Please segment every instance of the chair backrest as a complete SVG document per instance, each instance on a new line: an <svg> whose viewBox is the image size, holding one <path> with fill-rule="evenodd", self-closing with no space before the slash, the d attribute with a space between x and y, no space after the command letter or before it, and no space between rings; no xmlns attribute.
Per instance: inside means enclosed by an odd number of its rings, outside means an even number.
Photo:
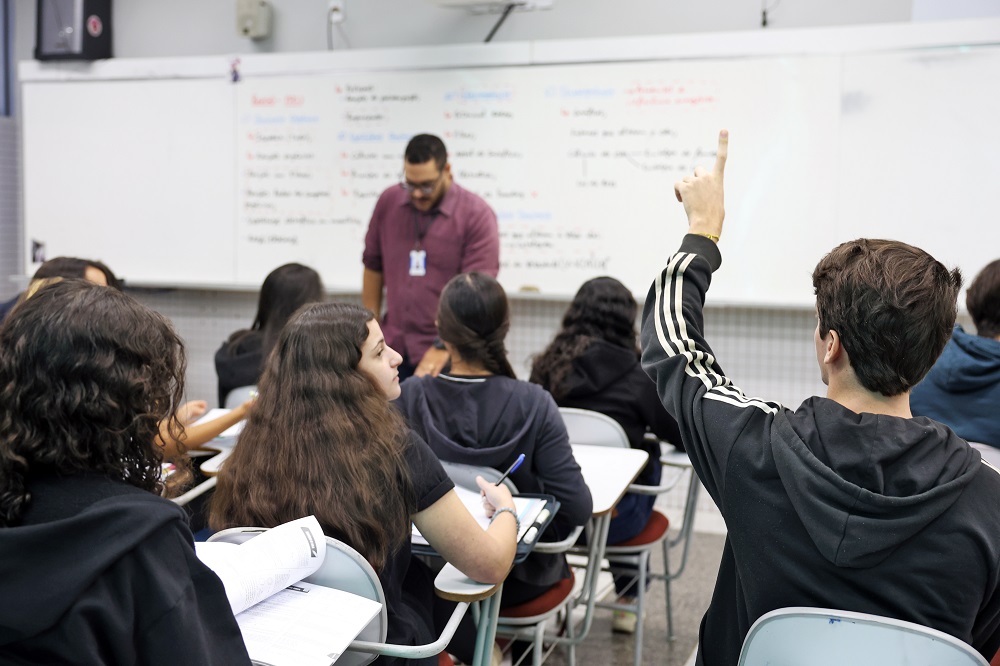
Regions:
<svg viewBox="0 0 1000 666"><path fill-rule="evenodd" d="M980 451L982 460L999 469L1000 469L1000 449L987 444L969 442L970 446Z"/></svg>
<svg viewBox="0 0 1000 666"><path fill-rule="evenodd" d="M480 475L486 480L494 483L501 478L502 472L490 467L451 462L441 461L446 472L456 485L476 492L480 490L475 480L476 475ZM518 493L517 486L507 477L503 482L513 495Z"/></svg>
<svg viewBox="0 0 1000 666"><path fill-rule="evenodd" d="M594 411L572 408L558 408L569 435L569 440L572 445L594 445L629 448L630 444L626 434L619 423L606 415Z"/></svg>
<svg viewBox="0 0 1000 666"><path fill-rule="evenodd" d="M388 621L386 600L378 575L367 561L353 548L334 538L326 537L326 556L319 570L304 580L311 583L349 592L382 603L382 609L355 639L362 641L383 643L386 638ZM247 527L223 530L211 536L207 541L221 541L235 543L242 543L263 532L264 528ZM362 666L374 660L377 654L347 651L337 661L338 666Z"/></svg>
<svg viewBox="0 0 1000 666"><path fill-rule="evenodd" d="M232 389L226 396L224 407L228 409L233 409L239 406L256 394L256 385L249 385Z"/></svg>
<svg viewBox="0 0 1000 666"><path fill-rule="evenodd" d="M909 622L868 614L828 609L794 607L775 610L759 618L750 629L744 642L738 666L776 666L806 664L813 666L938 666L989 666L982 656L969 645L940 631Z"/></svg>

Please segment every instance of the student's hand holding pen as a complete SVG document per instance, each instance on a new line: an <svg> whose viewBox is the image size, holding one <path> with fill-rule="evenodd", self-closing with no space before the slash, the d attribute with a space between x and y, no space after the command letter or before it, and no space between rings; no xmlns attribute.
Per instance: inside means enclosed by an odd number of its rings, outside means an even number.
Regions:
<svg viewBox="0 0 1000 666"><path fill-rule="evenodd" d="M498 486L485 480L482 476L477 476L476 481L480 488L483 501L483 506L487 517L492 518L495 512L502 507L515 508L512 496L508 488L502 484Z"/></svg>

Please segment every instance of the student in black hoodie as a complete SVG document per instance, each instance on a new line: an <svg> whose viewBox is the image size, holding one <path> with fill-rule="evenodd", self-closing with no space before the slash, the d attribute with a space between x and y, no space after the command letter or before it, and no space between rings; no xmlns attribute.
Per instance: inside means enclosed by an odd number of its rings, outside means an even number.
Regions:
<svg viewBox="0 0 1000 666"><path fill-rule="evenodd" d="M551 396L538 386L517 380L507 358L504 342L509 326L509 306L503 289L495 279L481 272L462 273L449 281L442 292L436 322L439 335L450 355L451 367L437 376L411 377L401 384L401 396L396 402L417 434L423 437L440 460L491 467L505 471L522 452L526 456L523 463L510 477L520 492L553 494L562 505L550 528L555 538L563 538L591 517L592 497L572 452L564 423ZM513 569L505 584L501 604L505 609L532 600L570 575L564 556L534 553Z"/></svg>
<svg viewBox="0 0 1000 666"><path fill-rule="evenodd" d="M0 664L250 664L221 581L196 558L184 511L161 496L161 450L155 443L161 421L170 418L183 393L184 364L182 343L166 320L119 291L78 280L62 280L43 288L17 307L0 329L0 600Z"/></svg>
<svg viewBox="0 0 1000 666"><path fill-rule="evenodd" d="M688 217L688 234L651 287L643 313L642 366L655 380L661 400L677 420L691 462L727 522L728 532L713 598L701 624L697 664L736 665L743 640L754 620L774 609L792 606L828 607L891 617L935 628L970 644L990 660L1000 644L1000 473L981 462L980 454L943 425L910 414L909 392L931 367L948 340L954 323L961 277L919 249L896 241L860 239L839 245L820 261L813 274L818 322L814 337L821 377L828 388L826 397L809 397L795 412L773 402L747 397L725 375L704 336L703 305L713 272L722 264L718 244L724 216L723 179L729 136L723 131L714 169L699 169L674 186Z"/></svg>
<svg viewBox="0 0 1000 666"><path fill-rule="evenodd" d="M260 290L257 313L251 328L235 331L215 354L215 363L218 380L218 399L220 407L225 404L226 397L233 389L257 384L263 370L263 363L274 346L282 329L292 315L302 306L323 300L323 286L319 274L311 268L297 263L291 263L275 268L265 279Z"/></svg>
<svg viewBox="0 0 1000 666"><path fill-rule="evenodd" d="M596 411L612 418L622 426L632 447L648 452L649 461L637 480L639 484L654 485L661 483L660 442L644 438L649 431L683 451L677 424L660 402L655 385L640 367L635 324L638 308L630 291L619 281L610 277L597 277L583 284L564 315L561 328L550 345L534 359L530 380L549 391L558 406ZM608 544L616 544L635 537L646 525L652 512L656 496L631 494L625 495L616 507L609 531ZM636 614L616 610L613 627L617 631L631 633L635 630ZM620 595L628 595L629 576L615 578L616 589Z"/></svg>

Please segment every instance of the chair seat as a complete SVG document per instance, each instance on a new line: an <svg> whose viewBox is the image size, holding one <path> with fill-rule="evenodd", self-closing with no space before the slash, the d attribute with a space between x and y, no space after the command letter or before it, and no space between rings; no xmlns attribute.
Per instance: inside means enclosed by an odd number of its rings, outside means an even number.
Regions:
<svg viewBox="0 0 1000 666"><path fill-rule="evenodd" d="M669 527L669 519L661 512L654 510L651 514L644 528L635 536L627 540L613 544L608 544L608 552L611 553L614 549L621 548L634 548L649 545L660 541L666 534Z"/></svg>
<svg viewBox="0 0 1000 666"><path fill-rule="evenodd" d="M543 614L561 605L572 592L575 580L576 579L571 569L569 577L558 582L537 598L519 605L513 606L500 610L499 614L500 618L521 618L532 617Z"/></svg>

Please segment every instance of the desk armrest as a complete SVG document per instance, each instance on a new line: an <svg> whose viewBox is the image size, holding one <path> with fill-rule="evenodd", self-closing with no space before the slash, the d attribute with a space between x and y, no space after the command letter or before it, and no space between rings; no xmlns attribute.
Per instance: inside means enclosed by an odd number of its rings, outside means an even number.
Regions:
<svg viewBox="0 0 1000 666"><path fill-rule="evenodd" d="M556 542L538 541L534 548L534 552L547 553L560 553L568 551L576 543L584 529L582 525L575 528L571 534L561 541Z"/></svg>
<svg viewBox="0 0 1000 666"><path fill-rule="evenodd" d="M354 640L347 650L353 651L377 654L412 659L419 659L434 656L445 650L455 633L469 606L469 603L458 603L451 617L439 637L435 642L423 645L410 646Z"/></svg>
<svg viewBox="0 0 1000 666"><path fill-rule="evenodd" d="M475 602L493 596L500 584L481 583L473 580L464 574L451 564L446 563L435 579L435 592L438 596L447 600L459 602Z"/></svg>

